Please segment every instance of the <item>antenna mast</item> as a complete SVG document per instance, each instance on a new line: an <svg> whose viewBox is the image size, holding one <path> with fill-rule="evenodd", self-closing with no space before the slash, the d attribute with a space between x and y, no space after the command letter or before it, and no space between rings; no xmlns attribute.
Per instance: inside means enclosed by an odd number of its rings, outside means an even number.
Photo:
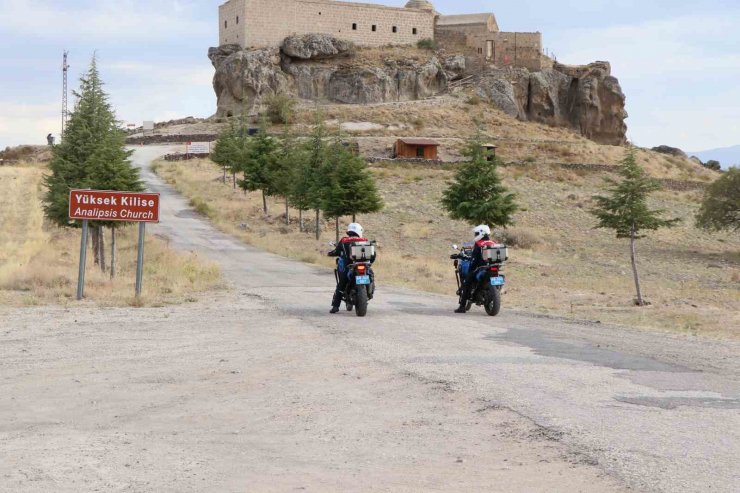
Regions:
<svg viewBox="0 0 740 493"><path fill-rule="evenodd" d="M68 117L68 72L69 66L67 62L68 56L68 51L64 51L63 58L63 64L62 68L63 74L63 83L62 106L62 120L61 139L65 138L64 137L65 129Z"/></svg>

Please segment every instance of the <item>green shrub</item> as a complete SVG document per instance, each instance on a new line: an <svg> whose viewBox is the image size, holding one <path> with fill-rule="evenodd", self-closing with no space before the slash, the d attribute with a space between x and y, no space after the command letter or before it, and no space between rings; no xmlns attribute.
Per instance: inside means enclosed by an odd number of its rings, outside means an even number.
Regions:
<svg viewBox="0 0 740 493"><path fill-rule="evenodd" d="M435 40L430 38L426 38L417 42L417 47L421 49L433 50L437 48L437 45Z"/></svg>
<svg viewBox="0 0 740 493"><path fill-rule="evenodd" d="M544 243L540 236L528 229L524 228L509 228L495 231L494 236L497 241L511 247L517 247L527 249L533 249Z"/></svg>
<svg viewBox="0 0 740 493"><path fill-rule="evenodd" d="M480 97L477 95L472 95L467 98L466 103L466 104L475 106L480 105L482 101Z"/></svg>
<svg viewBox="0 0 740 493"><path fill-rule="evenodd" d="M267 106L267 116L272 123L278 123L287 124L292 122L295 115L295 108L297 104L297 101L287 95L277 94L276 95L269 97L265 102Z"/></svg>

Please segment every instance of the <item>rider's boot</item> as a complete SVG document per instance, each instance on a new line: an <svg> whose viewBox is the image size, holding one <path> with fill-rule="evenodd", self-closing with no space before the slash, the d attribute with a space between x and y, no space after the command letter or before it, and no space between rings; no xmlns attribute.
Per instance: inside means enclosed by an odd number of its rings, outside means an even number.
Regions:
<svg viewBox="0 0 740 493"><path fill-rule="evenodd" d="M343 297L343 294L338 288L335 292L332 303L332 308L330 312L331 314L335 314L339 312Z"/></svg>
<svg viewBox="0 0 740 493"><path fill-rule="evenodd" d="M461 304L455 311L455 313L458 313L463 314L467 312L465 304Z"/></svg>

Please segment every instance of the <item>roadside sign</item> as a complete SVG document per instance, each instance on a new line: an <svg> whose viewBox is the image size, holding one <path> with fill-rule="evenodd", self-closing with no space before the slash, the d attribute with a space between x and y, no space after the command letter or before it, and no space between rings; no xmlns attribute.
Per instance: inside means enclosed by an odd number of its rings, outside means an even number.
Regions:
<svg viewBox="0 0 740 493"><path fill-rule="evenodd" d="M143 124L143 130L148 131L153 131L155 127L155 125L154 121L144 121Z"/></svg>
<svg viewBox="0 0 740 493"><path fill-rule="evenodd" d="M186 145L186 154L210 154L210 142L188 142Z"/></svg>
<svg viewBox="0 0 740 493"><path fill-rule="evenodd" d="M89 231L89 221L114 221L139 222L139 230L135 292L137 299L142 295L145 228L147 222L154 223L159 222L160 204L160 193L147 193L74 189L70 191L69 210L69 219L74 220L82 220L82 233L81 238L77 293L77 299L82 300L84 296L86 255Z"/></svg>
<svg viewBox="0 0 740 493"><path fill-rule="evenodd" d="M69 204L69 219L75 220L123 221L128 222L147 222L154 223L159 222L160 196L155 193L145 193L110 191L88 190L71 190Z"/></svg>

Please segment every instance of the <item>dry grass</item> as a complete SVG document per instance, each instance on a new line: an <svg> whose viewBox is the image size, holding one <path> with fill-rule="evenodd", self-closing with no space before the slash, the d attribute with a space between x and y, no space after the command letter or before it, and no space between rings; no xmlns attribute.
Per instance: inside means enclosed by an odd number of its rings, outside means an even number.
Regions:
<svg viewBox="0 0 740 493"><path fill-rule="evenodd" d="M17 305L21 304L66 303L74 299L76 288L80 230L62 229L45 224L41 202L42 193L41 178L45 170L40 164L27 164L0 168L0 222L2 229L0 240L0 303ZM163 240L149 235L147 240L143 298L135 301L133 291L136 263L136 228L127 228L120 231L118 238L118 277L111 282L109 276L93 265L90 256L86 275L86 295L89 300L105 305L155 305L192 300L198 294L220 286L220 272L216 266L193 255L181 255L170 249Z"/></svg>
<svg viewBox="0 0 740 493"><path fill-rule="evenodd" d="M695 193L659 192L653 205L665 208L673 215L688 219L677 228L658 232L638 244L645 293L652 305L643 309L632 306L633 289L627 244L606 231L593 229L594 219L587 213L591 196L599 190L602 177L592 173L570 180L547 179L541 166L535 166L536 171L515 167L503 169L506 184L515 191L524 210L516 215L517 226L505 233L522 246L512 248L507 272L510 282L505 295L505 306L575 318L654 328L722 338L740 338L740 314L740 237L736 235L709 235L695 229L691 220L698 206ZM405 164L373 168L387 207L382 213L359 218L371 236L379 241L380 253L377 269L379 282L449 294L455 290L452 266L448 258L449 246L470 237L468 225L447 219L438 203L451 170ZM332 261L325 257L326 241L333 239L333 224L324 225L324 238L317 243L310 234L298 235L295 210L290 228L282 220L283 207L273 201L271 215L266 221L262 216L260 194L245 194L220 182L220 169L208 161L184 163L159 163L159 173L187 197L199 197L208 207L209 216L220 229L260 248L311 263L331 267Z"/></svg>

